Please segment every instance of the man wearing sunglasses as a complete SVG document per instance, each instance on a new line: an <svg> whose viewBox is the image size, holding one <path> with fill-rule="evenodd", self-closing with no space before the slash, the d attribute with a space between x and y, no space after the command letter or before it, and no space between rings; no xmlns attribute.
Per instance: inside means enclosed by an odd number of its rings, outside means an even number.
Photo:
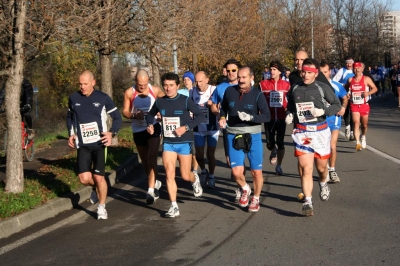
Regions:
<svg viewBox="0 0 400 266"><path fill-rule="evenodd" d="M239 205L246 208L249 204L248 212L258 212L260 205L260 196L263 185L262 165L263 161L263 149L261 135L261 123L269 122L271 117L267 102L261 91L250 84L254 78L254 73L250 67L241 67L238 71L238 85L227 88L221 104L219 124L221 128L227 128L228 151L233 175L237 183L241 188L241 195L239 199ZM251 187L247 184L244 173L244 161L246 155L248 158L253 179L254 196L250 204ZM229 116L228 122L225 118Z"/></svg>
<svg viewBox="0 0 400 266"><path fill-rule="evenodd" d="M213 104L211 108L212 113L216 115L217 118L219 118L219 109L225 92L227 88L238 84L237 77L238 69L242 66L240 62L235 59L229 59L224 65L227 71L227 75L229 82L222 83L216 87L216 89L213 95L212 100ZM228 153L227 133L225 128L222 129L223 135L224 149L227 163L230 168L230 162L229 158ZM236 191L235 201L238 201L241 194L239 187Z"/></svg>

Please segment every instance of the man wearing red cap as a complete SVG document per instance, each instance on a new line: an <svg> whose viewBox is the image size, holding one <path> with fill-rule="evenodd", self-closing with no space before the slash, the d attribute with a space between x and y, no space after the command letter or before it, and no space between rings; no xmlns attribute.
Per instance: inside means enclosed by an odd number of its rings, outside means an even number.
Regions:
<svg viewBox="0 0 400 266"><path fill-rule="evenodd" d="M335 114L340 111L341 107L339 99L335 95L331 87L322 82L316 81L319 71L319 63L314 59L308 58L304 60L302 67L302 74L303 82L292 86L288 94L287 115L285 121L288 124L295 123L295 127L293 131L292 136L295 148L295 155L298 159L299 175L300 175L302 188L305 197L305 201L303 204L302 211L305 216L313 216L312 196L313 184L313 166L315 162L320 182L320 197L323 202L329 200L330 190L327 184L327 160L330 156L330 142L331 134L326 121L326 116L330 116Z"/></svg>
<svg viewBox="0 0 400 266"><path fill-rule="evenodd" d="M353 68L355 75L354 77L348 79L346 86L349 92L350 108L352 114L352 118L354 125L354 136L356 140L356 150L359 151L366 147L366 136L370 107L368 103L371 97L370 96L378 91L378 90L371 78L363 75L364 65L358 61L353 64ZM360 141L360 122L361 120L362 130L361 143Z"/></svg>
<svg viewBox="0 0 400 266"><path fill-rule="evenodd" d="M271 114L271 120L264 124L267 144L267 148L271 151L270 160L271 164L277 164L275 170L278 175L283 175L282 167L281 167L285 151L284 142L286 127L285 119L286 115L287 98L286 96L290 87L289 83L281 79L281 75L285 70L281 63L278 61L272 61L269 66L271 74L271 78L267 80L263 80L260 84L260 87L269 105L269 109Z"/></svg>

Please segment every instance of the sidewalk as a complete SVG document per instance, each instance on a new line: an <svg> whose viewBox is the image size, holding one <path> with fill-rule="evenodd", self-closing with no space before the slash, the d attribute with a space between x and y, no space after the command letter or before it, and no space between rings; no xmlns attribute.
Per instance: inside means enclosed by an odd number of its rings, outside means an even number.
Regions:
<svg viewBox="0 0 400 266"><path fill-rule="evenodd" d="M4 238L21 231L33 225L34 224L55 216L60 213L71 209L75 206L89 199L92 189L91 187L84 187L63 197L54 199L42 205L18 215L0 222L0 239ZM35 159L31 162L24 162L24 175L36 171L44 164L50 164L71 151L67 144L67 139L62 139L52 143L51 148L43 149L35 154ZM106 173L106 179L109 186L112 186L139 165L139 162L137 154L133 154L121 165L110 173ZM5 165L0 165L0 183L5 179Z"/></svg>

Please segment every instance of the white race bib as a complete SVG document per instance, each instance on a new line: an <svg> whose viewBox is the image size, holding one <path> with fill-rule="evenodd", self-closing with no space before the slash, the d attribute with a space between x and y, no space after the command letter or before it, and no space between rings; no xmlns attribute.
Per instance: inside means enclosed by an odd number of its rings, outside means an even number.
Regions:
<svg viewBox="0 0 400 266"><path fill-rule="evenodd" d="M270 94L270 107L278 107L278 108L283 106L283 92L273 91L271 91Z"/></svg>
<svg viewBox="0 0 400 266"><path fill-rule="evenodd" d="M296 107L298 119L299 119L299 123L304 123L317 121L317 117L316 119L311 113L311 109L315 108L314 107L314 103L312 102L305 102L301 103L296 103Z"/></svg>
<svg viewBox="0 0 400 266"><path fill-rule="evenodd" d="M353 104L364 104L364 100L361 95L362 95L362 92L352 92L352 98Z"/></svg>
<svg viewBox="0 0 400 266"><path fill-rule="evenodd" d="M163 131L164 137L171 137L175 138L176 136L174 132L176 129L180 127L180 118L178 117L163 117Z"/></svg>
<svg viewBox="0 0 400 266"><path fill-rule="evenodd" d="M90 123L82 124L78 125L80 126L80 130L83 143L85 144L94 143L100 140L100 134L98 126L96 122L92 122Z"/></svg>

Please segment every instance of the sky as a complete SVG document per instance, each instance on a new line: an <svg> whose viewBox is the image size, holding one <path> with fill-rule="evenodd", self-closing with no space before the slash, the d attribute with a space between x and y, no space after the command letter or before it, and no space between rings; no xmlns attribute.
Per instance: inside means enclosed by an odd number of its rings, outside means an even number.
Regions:
<svg viewBox="0 0 400 266"><path fill-rule="evenodd" d="M390 8L390 11L400 11L400 2L399 0L395 0L393 1L394 3L392 8Z"/></svg>

